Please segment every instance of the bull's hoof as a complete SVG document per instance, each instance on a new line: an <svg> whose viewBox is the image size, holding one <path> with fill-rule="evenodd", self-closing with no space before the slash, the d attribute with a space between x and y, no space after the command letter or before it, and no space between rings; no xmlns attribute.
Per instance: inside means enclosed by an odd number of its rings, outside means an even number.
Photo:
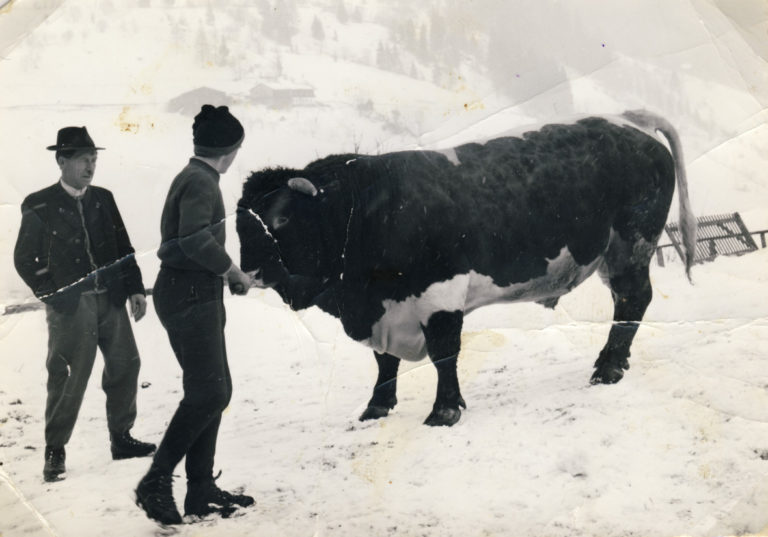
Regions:
<svg viewBox="0 0 768 537"><path fill-rule="evenodd" d="M457 408L439 407L441 408L434 408L423 424L431 426L451 426L458 422L462 412Z"/></svg>
<svg viewBox="0 0 768 537"><path fill-rule="evenodd" d="M373 419L379 419L388 416L390 408L383 406L369 405L361 415L359 418L359 421L365 421Z"/></svg>
<svg viewBox="0 0 768 537"><path fill-rule="evenodd" d="M598 366L591 377L590 384L594 385L599 384L616 384L624 377L624 368L609 364L603 364Z"/></svg>

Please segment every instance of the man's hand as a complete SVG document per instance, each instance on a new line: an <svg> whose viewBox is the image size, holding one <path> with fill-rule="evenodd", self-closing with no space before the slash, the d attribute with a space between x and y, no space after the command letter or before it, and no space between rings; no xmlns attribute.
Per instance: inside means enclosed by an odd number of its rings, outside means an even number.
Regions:
<svg viewBox="0 0 768 537"><path fill-rule="evenodd" d="M139 321L142 317L143 318L146 312L147 304L144 295L138 293L130 296L129 298L131 313L135 321Z"/></svg>
<svg viewBox="0 0 768 537"><path fill-rule="evenodd" d="M233 263L228 271L224 275L225 278L232 293L238 295L246 295L252 284L252 280L250 276L242 271L240 268Z"/></svg>

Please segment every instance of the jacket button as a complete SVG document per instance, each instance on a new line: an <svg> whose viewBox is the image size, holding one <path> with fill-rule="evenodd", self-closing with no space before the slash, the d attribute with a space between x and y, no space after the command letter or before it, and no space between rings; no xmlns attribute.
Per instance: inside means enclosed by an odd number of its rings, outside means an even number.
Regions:
<svg viewBox="0 0 768 537"><path fill-rule="evenodd" d="M78 237L76 240L75 238L75 243L78 244L82 243L81 242L81 241Z"/></svg>
<svg viewBox="0 0 768 537"><path fill-rule="evenodd" d="M57 235L57 231L55 230L53 230L52 234L55 235Z"/></svg>
<svg viewBox="0 0 768 537"><path fill-rule="evenodd" d="M76 258L75 261L76 263L80 263L80 258Z"/></svg>

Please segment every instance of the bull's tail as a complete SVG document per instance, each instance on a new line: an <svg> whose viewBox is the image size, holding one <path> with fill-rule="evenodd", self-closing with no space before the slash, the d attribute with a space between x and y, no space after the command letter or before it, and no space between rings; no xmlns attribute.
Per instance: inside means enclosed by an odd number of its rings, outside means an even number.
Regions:
<svg viewBox="0 0 768 537"><path fill-rule="evenodd" d="M679 226L681 233L685 257L686 273L689 280L691 280L690 271L695 259L697 226L696 219L692 212L689 199L688 188L680 139L675 128L664 118L643 110L624 112L623 116L639 126L649 130L662 132L669 144L674 162L679 204Z"/></svg>

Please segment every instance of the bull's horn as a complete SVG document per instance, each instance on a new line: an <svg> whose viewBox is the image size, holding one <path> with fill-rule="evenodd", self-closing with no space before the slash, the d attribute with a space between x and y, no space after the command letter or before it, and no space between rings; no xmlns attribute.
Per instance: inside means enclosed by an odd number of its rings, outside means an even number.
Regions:
<svg viewBox="0 0 768 537"><path fill-rule="evenodd" d="M289 187L294 190L314 197L318 194L318 190L312 182L305 178L301 177L294 177L289 179L287 183Z"/></svg>

